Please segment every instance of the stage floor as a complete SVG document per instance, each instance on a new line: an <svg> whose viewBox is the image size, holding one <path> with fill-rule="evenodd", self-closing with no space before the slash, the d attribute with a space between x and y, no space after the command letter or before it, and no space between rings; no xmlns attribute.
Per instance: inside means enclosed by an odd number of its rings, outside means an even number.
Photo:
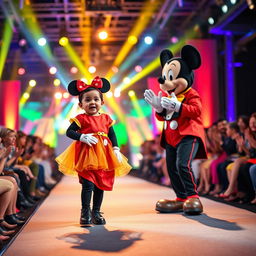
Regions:
<svg viewBox="0 0 256 256"><path fill-rule="evenodd" d="M79 227L80 207L80 185L76 178L66 177L56 186L5 253L6 256L43 256L47 255L64 256L117 255L142 256L159 255L163 256L176 255L205 255L209 256L248 255L256 255L256 214L251 212L204 198L201 199L204 206L204 213L199 216L187 216L182 213L168 214L159 214L154 209L156 201L162 198L174 198L174 192L170 189L130 176L116 179L114 190L105 194L102 209L107 222L106 226L96 226L88 228Z"/></svg>

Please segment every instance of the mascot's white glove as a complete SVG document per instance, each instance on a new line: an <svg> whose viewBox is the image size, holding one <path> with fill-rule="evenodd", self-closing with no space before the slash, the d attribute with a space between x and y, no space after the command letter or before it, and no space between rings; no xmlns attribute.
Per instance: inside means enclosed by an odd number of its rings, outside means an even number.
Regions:
<svg viewBox="0 0 256 256"><path fill-rule="evenodd" d="M114 152L117 158L120 163L122 162L122 156L120 150L120 148L116 146L114 147L113 148Z"/></svg>
<svg viewBox="0 0 256 256"><path fill-rule="evenodd" d="M161 106L166 109L169 110L177 112L179 112L181 106L181 102L179 102L174 92L173 94L172 92L171 97L171 98L166 97L162 97L161 100Z"/></svg>
<svg viewBox="0 0 256 256"><path fill-rule="evenodd" d="M80 138L80 141L87 144L87 145L92 146L92 144L96 144L98 143L98 139L91 134L82 134Z"/></svg>
<svg viewBox="0 0 256 256"><path fill-rule="evenodd" d="M155 95L153 91L149 89L150 90L145 90L144 95L145 101L151 105L156 111L156 112L161 113L163 111L163 107L161 105L162 92L160 90L157 97L156 95Z"/></svg>

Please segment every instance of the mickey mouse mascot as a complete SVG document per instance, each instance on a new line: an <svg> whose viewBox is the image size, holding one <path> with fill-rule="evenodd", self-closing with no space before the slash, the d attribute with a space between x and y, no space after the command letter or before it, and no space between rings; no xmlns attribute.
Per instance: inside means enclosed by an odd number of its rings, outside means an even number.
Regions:
<svg viewBox="0 0 256 256"><path fill-rule="evenodd" d="M193 70L199 68L201 64L201 58L197 49L190 45L185 45L181 51L181 57L173 57L172 52L166 49L161 52L160 58L162 69L162 75L158 80L161 89L167 93L167 98L163 96L161 90L156 96L152 90L146 90L144 93L145 100L156 110L156 118L161 121L165 121L161 137L161 146L166 149L166 159L168 171L172 186L176 194L176 199L172 200L162 199L156 203L156 210L160 212L165 212L169 213L173 212L182 211L186 214L202 214L203 208L198 195L194 178L191 166L193 158L206 158L205 135L201 114L202 106L200 97L196 90L191 87L193 83L194 75Z"/></svg>

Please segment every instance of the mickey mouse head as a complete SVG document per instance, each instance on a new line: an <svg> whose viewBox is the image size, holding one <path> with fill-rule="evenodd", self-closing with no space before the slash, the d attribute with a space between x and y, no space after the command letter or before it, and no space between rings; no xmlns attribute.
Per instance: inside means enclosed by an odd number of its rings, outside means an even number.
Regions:
<svg viewBox="0 0 256 256"><path fill-rule="evenodd" d="M157 80L160 84L160 88L165 91L170 95L174 92L176 96L177 95L185 91L187 88L192 86L194 78L193 70L199 68L201 64L201 58L199 53L197 49L190 45L185 45L181 51L181 57L174 57L171 51L167 49L163 50L160 54L160 58L162 69L162 76Z"/></svg>

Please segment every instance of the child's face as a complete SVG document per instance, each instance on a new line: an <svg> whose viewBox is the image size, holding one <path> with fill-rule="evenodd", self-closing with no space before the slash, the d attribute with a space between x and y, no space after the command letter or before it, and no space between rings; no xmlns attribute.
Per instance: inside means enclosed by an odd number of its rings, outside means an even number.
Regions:
<svg viewBox="0 0 256 256"><path fill-rule="evenodd" d="M84 94L81 103L79 103L79 105L81 108L85 110L85 112L89 115L97 115L100 109L104 102L102 101L100 96L100 92L96 90L92 90L85 93Z"/></svg>

